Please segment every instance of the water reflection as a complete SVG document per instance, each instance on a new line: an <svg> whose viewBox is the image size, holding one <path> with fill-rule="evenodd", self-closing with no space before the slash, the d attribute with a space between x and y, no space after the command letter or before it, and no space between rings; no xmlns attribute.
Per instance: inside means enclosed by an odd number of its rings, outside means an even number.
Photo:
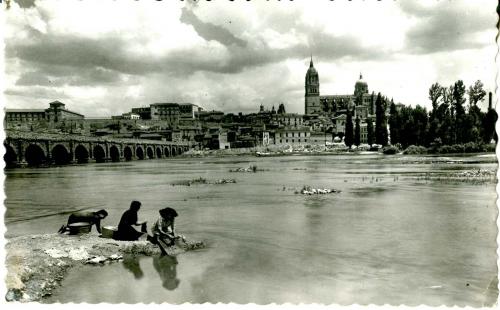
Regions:
<svg viewBox="0 0 500 310"><path fill-rule="evenodd" d="M155 256L153 259L153 265L159 276L162 282L163 287L168 290L174 290L179 286L180 281L177 277L177 266L178 262L176 257L165 255L161 256Z"/></svg>
<svg viewBox="0 0 500 310"><path fill-rule="evenodd" d="M137 256L133 255L124 255L122 263L124 267L134 275L135 279L141 279L144 275L144 274L140 266L139 259Z"/></svg>

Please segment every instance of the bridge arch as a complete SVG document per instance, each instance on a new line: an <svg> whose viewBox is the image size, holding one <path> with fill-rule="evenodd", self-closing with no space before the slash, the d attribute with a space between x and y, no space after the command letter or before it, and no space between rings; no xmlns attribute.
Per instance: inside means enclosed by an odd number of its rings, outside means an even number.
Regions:
<svg viewBox="0 0 500 310"><path fill-rule="evenodd" d="M99 163L105 162L106 155L105 152L104 148L100 145L95 145L93 149L93 157L96 162Z"/></svg>
<svg viewBox="0 0 500 310"><path fill-rule="evenodd" d="M45 152L42 147L41 147L37 144L29 144L25 151L25 157L26 161L29 166L37 166L42 164L46 162L47 158Z"/></svg>
<svg viewBox="0 0 500 310"><path fill-rule="evenodd" d="M115 162L119 162L120 160L120 152L117 146L116 145L112 145L109 149L109 150L111 161Z"/></svg>
<svg viewBox="0 0 500 310"><path fill-rule="evenodd" d="M75 147L74 155L75 153L75 159L77 163L87 163L89 159L89 153L86 147L80 144Z"/></svg>
<svg viewBox="0 0 500 310"><path fill-rule="evenodd" d="M9 144L4 144L5 149L4 160L7 168L8 167L12 167L16 166L17 162L17 154L15 151L14 147Z"/></svg>
<svg viewBox="0 0 500 310"><path fill-rule="evenodd" d="M142 147L143 146L138 146L136 149L136 155L137 159L142 160L144 159L144 151Z"/></svg>
<svg viewBox="0 0 500 310"><path fill-rule="evenodd" d="M148 145L146 149L147 157L150 159L154 159L154 154L153 147L149 146Z"/></svg>
<svg viewBox="0 0 500 310"><path fill-rule="evenodd" d="M177 156L177 147L173 146L171 152L171 156L173 157Z"/></svg>
<svg viewBox="0 0 500 310"><path fill-rule="evenodd" d="M126 161L131 161L133 156L133 154L132 150L130 146L125 146L123 151L124 153L124 157Z"/></svg>
<svg viewBox="0 0 500 310"><path fill-rule="evenodd" d="M52 148L51 153L51 157L53 161L56 165L64 165L70 163L71 159L70 153L66 147L61 144L57 144Z"/></svg>
<svg viewBox="0 0 500 310"><path fill-rule="evenodd" d="M156 149L156 154L157 158L162 158L162 150L160 146L157 146Z"/></svg>
<svg viewBox="0 0 500 310"><path fill-rule="evenodd" d="M169 147L165 147L164 150L164 156L166 157L170 157L170 149Z"/></svg>

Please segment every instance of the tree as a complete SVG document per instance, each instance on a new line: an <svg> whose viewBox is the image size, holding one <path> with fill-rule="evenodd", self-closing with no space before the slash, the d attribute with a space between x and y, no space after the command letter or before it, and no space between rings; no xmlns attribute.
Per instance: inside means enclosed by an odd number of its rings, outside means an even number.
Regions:
<svg viewBox="0 0 500 310"><path fill-rule="evenodd" d="M498 140L498 137L495 130L495 125L498 118L498 115L494 108L490 108L484 117L483 122L483 141L486 143L490 143L490 142L493 138L497 144Z"/></svg>
<svg viewBox="0 0 500 310"><path fill-rule="evenodd" d="M378 93L377 98L375 104L376 112L375 135L375 139L376 143L381 145L383 146L387 145L388 140L387 133L387 122L385 114L385 110L384 106L385 104L383 101L380 93Z"/></svg>
<svg viewBox="0 0 500 310"><path fill-rule="evenodd" d="M450 85L448 88L444 87L442 89L442 103L446 104L449 108L450 113L451 117L454 117L453 95L453 93L454 85Z"/></svg>
<svg viewBox="0 0 500 310"><path fill-rule="evenodd" d="M367 121L367 142L371 147L374 142L374 131L373 124L371 118L367 118L366 123Z"/></svg>
<svg viewBox="0 0 500 310"><path fill-rule="evenodd" d="M282 103L280 103L278 109L277 113L280 114L284 114L286 113L284 104Z"/></svg>
<svg viewBox="0 0 500 310"><path fill-rule="evenodd" d="M427 110L419 105L418 105L412 110L413 129L415 133L415 138L414 145L427 145L428 143L427 133L428 119Z"/></svg>
<svg viewBox="0 0 500 310"><path fill-rule="evenodd" d="M359 146L360 144L361 139L360 124L360 120L358 116L356 116L355 123L354 140L354 145Z"/></svg>
<svg viewBox="0 0 500 310"><path fill-rule="evenodd" d="M466 113L465 112L464 105L466 101L465 96L466 92L466 88L462 80L458 80L460 81L455 82L453 89L453 95L452 93L456 117L461 116Z"/></svg>
<svg viewBox="0 0 500 310"><path fill-rule="evenodd" d="M349 147L349 150L353 144L353 137L354 133L353 132L352 113L348 107L347 112L347 114L345 128L345 137L344 139L345 145Z"/></svg>
<svg viewBox="0 0 500 310"><path fill-rule="evenodd" d="M470 136L468 137L468 141L478 142L482 140L484 128L483 127L483 120L485 116L485 113L481 112L480 108L475 104L474 104L469 107L469 112L467 116L468 116L471 128L470 132Z"/></svg>
<svg viewBox="0 0 500 310"><path fill-rule="evenodd" d="M414 127L413 114L412 108L405 106L400 111L400 120L401 124L400 135L400 139L399 143L404 147L411 145L416 145L416 140Z"/></svg>
<svg viewBox="0 0 500 310"><path fill-rule="evenodd" d="M391 101L390 109L389 124L391 143L392 144L400 143L400 135L401 127L399 114L395 105L393 101Z"/></svg>
<svg viewBox="0 0 500 310"><path fill-rule="evenodd" d="M436 137L439 125L439 120L436 116L439 104L443 99L444 92L446 91L444 87L442 87L439 83L435 83L430 86L429 92L429 99L431 100L432 108L429 114L429 127L427 136L426 140L426 144L432 143Z"/></svg>
<svg viewBox="0 0 500 310"><path fill-rule="evenodd" d="M469 103L471 107L476 106L478 102L483 100L486 95L486 91L484 90L484 86L482 82L478 79L474 84L474 85L469 87L467 93L469 97Z"/></svg>
<svg viewBox="0 0 500 310"><path fill-rule="evenodd" d="M468 132L470 129L467 125L466 121L464 105L466 101L465 96L466 92L466 88L462 80L460 80L454 83L452 98L453 96L453 105L455 112L454 118L455 122L454 123L455 126L454 131L454 136L453 143L461 143L465 142L466 138L469 134Z"/></svg>
<svg viewBox="0 0 500 310"><path fill-rule="evenodd" d="M431 101L433 110L434 112L437 108L439 103L439 101L443 96L443 88L439 83L435 83L433 84L432 84L429 90L429 98Z"/></svg>
<svg viewBox="0 0 500 310"><path fill-rule="evenodd" d="M443 101L439 106L435 114L435 119L438 120L438 124L436 134L437 138L440 138L443 144L447 145L452 144L452 136L453 124L454 122L449 104ZM429 139L433 139L433 137L429 137Z"/></svg>

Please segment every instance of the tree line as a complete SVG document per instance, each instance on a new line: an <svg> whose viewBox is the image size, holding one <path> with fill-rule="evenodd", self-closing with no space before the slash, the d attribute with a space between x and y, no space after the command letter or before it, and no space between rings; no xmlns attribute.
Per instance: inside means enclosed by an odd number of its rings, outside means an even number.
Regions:
<svg viewBox="0 0 500 310"><path fill-rule="evenodd" d="M470 143L483 144L488 144L494 139L496 143L498 139L495 130L495 124L498 117L497 113L490 105L487 112L482 112L477 104L485 99L486 95L483 84L479 79L467 89L462 80L458 81L446 88L438 83L433 83L429 90L429 98L433 108L429 111L424 107L417 105L416 107L396 105L393 100L389 101L378 93L375 105L375 126L373 126L372 119L367 119L367 141L369 145L376 144L384 146L389 144L396 145L406 148L411 145L429 147L438 147L444 145L454 145ZM345 142L349 148L353 145L360 146L360 129L358 116L353 127L352 118L352 112L348 110L346 119Z"/></svg>

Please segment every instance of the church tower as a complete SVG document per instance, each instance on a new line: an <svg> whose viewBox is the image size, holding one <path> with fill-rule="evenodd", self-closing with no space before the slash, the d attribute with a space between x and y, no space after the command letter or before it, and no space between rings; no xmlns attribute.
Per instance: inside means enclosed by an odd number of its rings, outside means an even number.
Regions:
<svg viewBox="0 0 500 310"><path fill-rule="evenodd" d="M305 115L313 114L317 114L321 112L319 96L319 77L317 72L313 65L313 60L311 55L310 66L305 77Z"/></svg>

